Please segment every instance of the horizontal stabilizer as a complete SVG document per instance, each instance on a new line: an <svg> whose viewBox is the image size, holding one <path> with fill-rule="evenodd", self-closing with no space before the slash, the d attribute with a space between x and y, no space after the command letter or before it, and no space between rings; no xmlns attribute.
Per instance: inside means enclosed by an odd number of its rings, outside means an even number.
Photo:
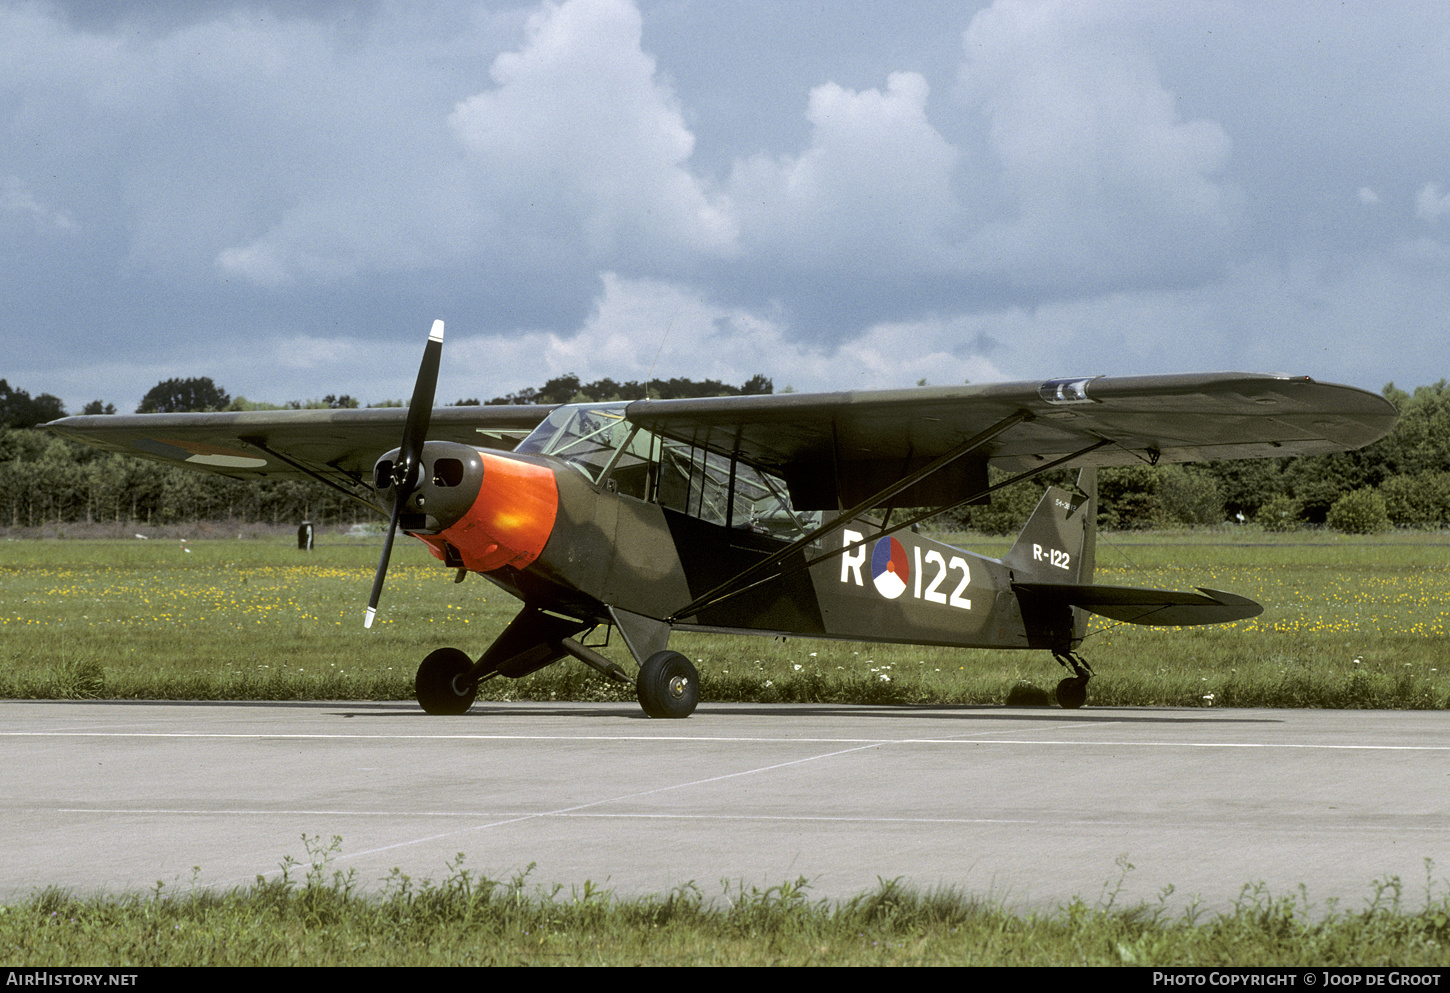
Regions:
<svg viewBox="0 0 1450 993"><path fill-rule="evenodd" d="M1230 622L1259 615L1263 609L1259 603L1247 598L1224 592L1201 588L1195 593L1097 585L1014 583L1014 592L1051 603L1077 607L1121 622L1159 626L1187 626Z"/></svg>

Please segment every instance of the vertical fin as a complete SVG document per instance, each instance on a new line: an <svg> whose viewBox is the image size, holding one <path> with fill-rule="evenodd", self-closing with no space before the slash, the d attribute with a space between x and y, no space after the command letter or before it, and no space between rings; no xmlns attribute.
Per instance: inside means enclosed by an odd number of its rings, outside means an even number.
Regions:
<svg viewBox="0 0 1450 993"><path fill-rule="evenodd" d="M1003 561L1012 569L1018 581L1072 584L1091 581L1095 555L1095 521L1089 522L1090 512L1095 515L1096 507L1095 486L1090 494L1077 493L1055 486L1047 489Z"/></svg>
<svg viewBox="0 0 1450 993"><path fill-rule="evenodd" d="M1091 584L1095 567L1097 493L1095 468L1081 469L1078 480L1079 492L1049 486L1003 561L1011 569L1014 582L1067 585ZM1059 654L1074 651L1086 634L1088 612L1061 601L1019 592L1018 596L1031 647L1047 648Z"/></svg>

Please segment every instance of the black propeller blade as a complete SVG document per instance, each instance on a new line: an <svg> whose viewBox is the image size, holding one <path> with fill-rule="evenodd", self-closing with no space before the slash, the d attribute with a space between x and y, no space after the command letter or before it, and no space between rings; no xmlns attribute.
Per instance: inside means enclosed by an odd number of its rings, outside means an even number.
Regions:
<svg viewBox="0 0 1450 993"><path fill-rule="evenodd" d="M401 449L393 468L394 500L382 553L373 584L365 618L365 627L370 628L380 599L395 535L403 508L417 487L421 473L421 456L429 425L441 359L444 322L436 319L432 325L408 410Z"/></svg>

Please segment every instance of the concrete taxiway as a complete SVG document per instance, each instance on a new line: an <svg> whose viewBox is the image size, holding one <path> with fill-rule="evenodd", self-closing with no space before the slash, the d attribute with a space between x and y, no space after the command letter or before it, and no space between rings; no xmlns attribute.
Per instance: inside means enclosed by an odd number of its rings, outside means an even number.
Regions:
<svg viewBox="0 0 1450 993"><path fill-rule="evenodd" d="M307 862L303 836L343 840L333 865L374 887L396 866L416 880L446 878L450 860L464 852L467 868L504 880L533 864L530 881L571 887L591 880L624 895L659 893L693 880L708 897L720 894L722 880L763 887L806 876L812 896L844 899L895 877L923 889L945 885L1024 909L1051 909L1071 899L1153 902L1171 884L1175 909L1196 895L1208 909L1228 908L1245 884L1264 883L1269 892L1362 907L1376 879L1401 876L1408 900L1424 897L1425 859L1434 859L1437 881L1450 874L1450 712L1115 709L703 705L689 721L651 721L629 704L480 704L462 718L430 718L411 704L140 703L0 701L0 900L11 902L51 884L81 892L245 886L260 874L275 875L284 856Z"/></svg>

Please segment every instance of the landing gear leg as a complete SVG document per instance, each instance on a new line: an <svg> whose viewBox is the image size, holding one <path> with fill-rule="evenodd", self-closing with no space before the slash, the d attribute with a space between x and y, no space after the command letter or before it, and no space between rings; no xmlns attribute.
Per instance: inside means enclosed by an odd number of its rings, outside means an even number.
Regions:
<svg viewBox="0 0 1450 993"><path fill-rule="evenodd" d="M653 718L686 718L692 714L698 702L699 684L697 671L686 657L677 652L665 650L653 654L641 665L636 684L639 702L647 715Z"/></svg>
<svg viewBox="0 0 1450 993"><path fill-rule="evenodd" d="M1056 697L1059 704L1063 709L1077 709L1083 706L1087 697L1087 686L1093 672L1085 659L1073 652L1054 652L1055 659L1073 674L1060 681L1056 688Z"/></svg>

